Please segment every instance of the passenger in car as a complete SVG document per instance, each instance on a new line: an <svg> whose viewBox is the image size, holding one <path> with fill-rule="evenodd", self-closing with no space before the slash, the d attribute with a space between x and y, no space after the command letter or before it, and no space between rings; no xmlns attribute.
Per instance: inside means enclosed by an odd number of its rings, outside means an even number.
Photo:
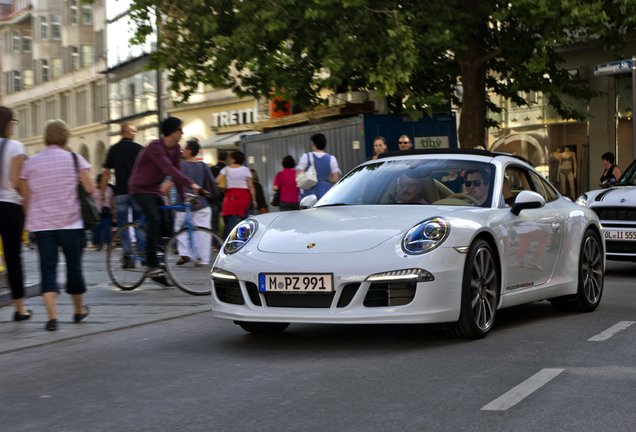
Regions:
<svg viewBox="0 0 636 432"><path fill-rule="evenodd" d="M403 203L411 203L428 204L426 200L420 197L420 193L422 188L420 183L417 179L409 178L406 173L401 175L397 182L397 186L398 202Z"/></svg>

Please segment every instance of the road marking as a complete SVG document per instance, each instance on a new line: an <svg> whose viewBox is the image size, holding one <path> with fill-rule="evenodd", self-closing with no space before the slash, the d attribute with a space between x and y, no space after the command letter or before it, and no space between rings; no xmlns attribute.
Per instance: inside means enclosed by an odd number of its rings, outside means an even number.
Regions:
<svg viewBox="0 0 636 432"><path fill-rule="evenodd" d="M627 328L636 322L630 321L622 321L617 324L602 332L588 339L588 341L604 341L610 338L619 332Z"/></svg>
<svg viewBox="0 0 636 432"><path fill-rule="evenodd" d="M536 374L485 406L480 410L506 410L517 404L560 374L565 369L543 369Z"/></svg>

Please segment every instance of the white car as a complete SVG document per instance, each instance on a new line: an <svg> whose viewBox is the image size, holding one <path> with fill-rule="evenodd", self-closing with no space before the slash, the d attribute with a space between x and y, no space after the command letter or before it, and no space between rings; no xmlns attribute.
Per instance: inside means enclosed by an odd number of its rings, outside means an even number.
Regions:
<svg viewBox="0 0 636 432"><path fill-rule="evenodd" d="M362 164L347 174L318 203L312 195L301 202L302 211L269 213L250 218L237 225L224 244L211 271L213 317L234 321L250 333L274 333L284 331L290 323L358 324L363 323L444 323L452 337L483 338L491 329L499 308L548 299L557 310L592 311L598 306L602 296L605 261L601 228L595 213L560 196L523 158L488 151L435 149L383 154L379 159ZM456 172L461 180L450 181Z"/></svg>
<svg viewBox="0 0 636 432"><path fill-rule="evenodd" d="M597 214L602 225L603 233L606 244L606 256L607 260L628 261L636 261L636 161L634 161L617 181L609 188L595 190L584 193L575 202L591 209Z"/></svg>

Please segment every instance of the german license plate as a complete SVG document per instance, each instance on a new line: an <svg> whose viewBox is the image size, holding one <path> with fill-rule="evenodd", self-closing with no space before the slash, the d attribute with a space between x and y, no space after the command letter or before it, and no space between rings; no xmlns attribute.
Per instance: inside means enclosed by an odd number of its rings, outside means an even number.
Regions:
<svg viewBox="0 0 636 432"><path fill-rule="evenodd" d="M259 274L259 291L264 292L292 292L315 293L329 293L333 292L333 275L329 274Z"/></svg>
<svg viewBox="0 0 636 432"><path fill-rule="evenodd" d="M621 241L636 241L636 231L618 230L604 230L604 237L606 240Z"/></svg>

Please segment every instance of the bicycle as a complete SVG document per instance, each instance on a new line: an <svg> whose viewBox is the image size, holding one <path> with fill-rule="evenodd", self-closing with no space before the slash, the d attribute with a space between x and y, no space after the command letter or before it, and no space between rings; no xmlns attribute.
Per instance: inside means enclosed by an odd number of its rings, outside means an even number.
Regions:
<svg viewBox="0 0 636 432"><path fill-rule="evenodd" d="M210 276L210 269L215 260L218 253L218 248L214 246L215 240L220 246L225 241L210 229L192 224L191 207L195 195L187 193L183 206L160 206L159 209L185 210L186 217L180 228L158 252L160 266L165 268L168 276L180 289L189 294L196 295L211 295ZM145 251L137 250L136 245L131 244L131 251L126 252L121 245L121 233L132 228L140 230L146 237L146 220L144 216L137 222L130 222L119 228L114 235L107 251L107 270L112 281L122 290L132 290L141 285L146 278L146 262ZM197 250L195 243L210 245L202 250Z"/></svg>

